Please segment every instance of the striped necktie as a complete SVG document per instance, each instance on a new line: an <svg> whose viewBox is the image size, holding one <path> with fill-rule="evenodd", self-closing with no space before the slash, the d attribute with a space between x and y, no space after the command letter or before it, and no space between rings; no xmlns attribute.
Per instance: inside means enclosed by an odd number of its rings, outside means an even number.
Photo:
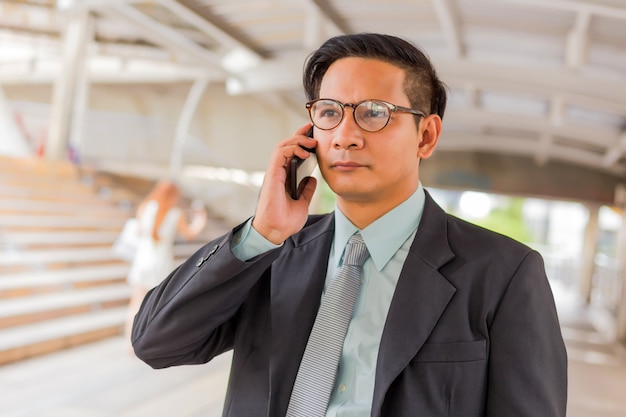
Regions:
<svg viewBox="0 0 626 417"><path fill-rule="evenodd" d="M344 340L361 284L362 266L369 255L367 248L360 234L354 234L346 246L342 266L331 281L321 300L321 304L306 347L295 382L287 412L285 417L323 417L326 413L331 392L333 388Z"/></svg>

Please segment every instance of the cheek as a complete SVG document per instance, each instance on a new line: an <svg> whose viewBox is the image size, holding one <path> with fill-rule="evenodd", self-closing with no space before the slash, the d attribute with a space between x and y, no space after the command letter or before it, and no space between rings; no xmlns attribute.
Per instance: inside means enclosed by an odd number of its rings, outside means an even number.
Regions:
<svg viewBox="0 0 626 417"><path fill-rule="evenodd" d="M385 175L387 177L392 177L399 179L411 177L416 174L417 167L419 166L419 158L418 153L419 151L417 143L405 143L403 144L397 144L393 151L384 152L380 149L378 153L383 156L377 159L380 163L379 168L388 171Z"/></svg>
<svg viewBox="0 0 626 417"><path fill-rule="evenodd" d="M330 137L326 134L317 134L313 137L317 140L316 151L316 155L320 163L328 159L328 155L331 148L331 141Z"/></svg>
<svg viewBox="0 0 626 417"><path fill-rule="evenodd" d="M414 141L381 142L371 147L371 154L375 156L376 160L383 161L389 164L396 164L400 165L413 164L418 160L419 148L417 140Z"/></svg>

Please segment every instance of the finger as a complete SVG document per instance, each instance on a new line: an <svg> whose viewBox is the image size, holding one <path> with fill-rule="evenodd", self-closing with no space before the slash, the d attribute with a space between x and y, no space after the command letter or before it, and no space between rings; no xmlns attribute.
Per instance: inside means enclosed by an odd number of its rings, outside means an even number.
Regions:
<svg viewBox="0 0 626 417"><path fill-rule="evenodd" d="M283 157L283 164L288 165L290 160L295 156L304 159L309 158L310 152L302 147L314 148L316 144L316 140L312 140L312 143L289 143L282 146L279 151L281 156Z"/></svg>
<svg viewBox="0 0 626 417"><path fill-rule="evenodd" d="M303 199L309 203L311 201L317 186L317 179L314 177L308 177L304 180L305 182L304 187L301 194L300 199Z"/></svg>
<svg viewBox="0 0 626 417"><path fill-rule="evenodd" d="M312 123L309 123L299 128L295 131L295 135L305 135L306 137L306 134L309 130L313 126Z"/></svg>
<svg viewBox="0 0 626 417"><path fill-rule="evenodd" d="M288 166L291 159L295 156L297 156L302 159L308 158L310 153L307 149L315 149L317 145L317 140L305 135L311 126L311 124L307 124L296 130L295 134L296 135L283 141L276 145L275 152L276 157L275 161L284 167Z"/></svg>
<svg viewBox="0 0 626 417"><path fill-rule="evenodd" d="M317 141L313 137L313 126L310 122L302 127L296 130L296 135L303 136L307 139L303 140L305 141L299 140L300 145L310 149L316 147Z"/></svg>

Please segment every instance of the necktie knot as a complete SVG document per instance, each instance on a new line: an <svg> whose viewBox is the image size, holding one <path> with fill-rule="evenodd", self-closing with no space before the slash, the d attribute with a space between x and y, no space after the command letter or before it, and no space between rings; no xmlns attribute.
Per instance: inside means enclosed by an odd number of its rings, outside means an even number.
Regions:
<svg viewBox="0 0 626 417"><path fill-rule="evenodd" d="M359 233L352 235L347 244L344 255L343 265L349 265L362 266L365 261L369 255L367 247L361 235Z"/></svg>

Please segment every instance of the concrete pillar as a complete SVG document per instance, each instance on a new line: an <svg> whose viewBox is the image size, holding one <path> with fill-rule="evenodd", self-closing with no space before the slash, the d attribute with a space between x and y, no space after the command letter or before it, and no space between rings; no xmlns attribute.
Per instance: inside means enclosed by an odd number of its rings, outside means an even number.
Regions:
<svg viewBox="0 0 626 417"><path fill-rule="evenodd" d="M602 205L593 203L587 203L585 205L589 213L588 221L585 230L581 263L580 279L579 290L583 300L588 304L591 302L592 280L595 268L595 259L597 244L599 236L599 212Z"/></svg>
<svg viewBox="0 0 626 417"><path fill-rule="evenodd" d="M93 37L93 19L88 9L81 7L66 9L67 20L63 36L61 70L54 84L49 133L45 148L45 158L51 160L66 160L68 155L67 151L70 144L74 147L80 148L80 132L81 120L87 101L89 85L86 74L86 65L87 49ZM70 136L76 135L70 142Z"/></svg>
<svg viewBox="0 0 626 417"><path fill-rule="evenodd" d="M618 249L620 264L622 265L621 278L621 295L617 313L616 334L616 338L624 344L626 345L626 205L622 204L622 227L620 236Z"/></svg>
<svg viewBox="0 0 626 417"><path fill-rule="evenodd" d="M170 161L170 177L175 178L179 175L182 167L184 150L190 126L198 105L203 95L209 84L209 78L202 78L195 81L190 90L180 114L176 129Z"/></svg>
<svg viewBox="0 0 626 417"><path fill-rule="evenodd" d="M618 310L617 325L616 333L617 339L626 345L626 272L626 268L622 270L622 291L621 298Z"/></svg>

